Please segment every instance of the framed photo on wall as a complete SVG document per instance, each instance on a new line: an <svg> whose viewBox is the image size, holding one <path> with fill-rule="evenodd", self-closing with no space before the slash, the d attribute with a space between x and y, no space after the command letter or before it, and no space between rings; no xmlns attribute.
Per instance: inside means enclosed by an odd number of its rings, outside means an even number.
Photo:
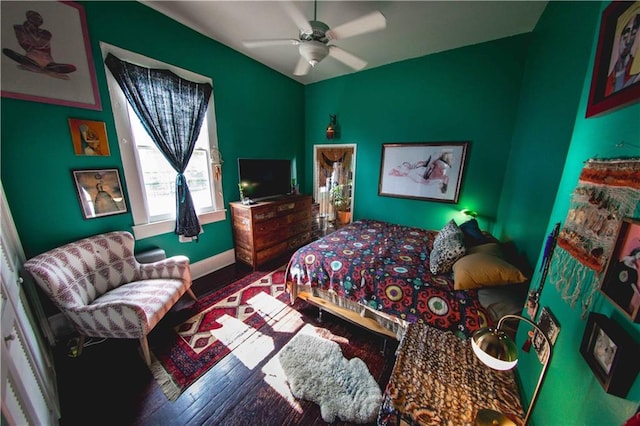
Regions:
<svg viewBox="0 0 640 426"><path fill-rule="evenodd" d="M631 320L635 322L640 322L640 219L623 218L619 228L615 245L608 262L600 290L603 294Z"/></svg>
<svg viewBox="0 0 640 426"><path fill-rule="evenodd" d="M1 14L2 51L1 60L1 96L10 98L97 110L102 110L88 34L84 9L81 5L71 2L49 1L0 2Z"/></svg>
<svg viewBox="0 0 640 426"><path fill-rule="evenodd" d="M452 203L458 202L467 149L469 141L462 142L404 143L397 143L383 144L382 149L381 163L378 194L384 196L428 200Z"/></svg>
<svg viewBox="0 0 640 426"><path fill-rule="evenodd" d="M634 381L640 367L637 357L639 349L638 344L614 321L601 314L590 312L580 348L581 354L606 392L624 398L627 394Z"/></svg>
<svg viewBox="0 0 640 426"><path fill-rule="evenodd" d="M127 210L124 196L118 169L73 170L72 173L76 188L78 198L84 219L90 219L117 214L125 213Z"/></svg>
<svg viewBox="0 0 640 426"><path fill-rule="evenodd" d="M554 345L557 339L560 329L559 323L551 312L548 307L543 307L538 320L538 325L544 332L550 340L552 345ZM544 338L537 329L535 330L532 339L532 343L540 361L544 362L549 352L549 348Z"/></svg>
<svg viewBox="0 0 640 426"><path fill-rule="evenodd" d="M640 33L640 1L614 1L603 11L587 109L585 117L590 117L640 100Z"/></svg>
<svg viewBox="0 0 640 426"><path fill-rule="evenodd" d="M110 151L106 131L106 126L104 122L71 118L68 120L75 154L78 155L101 156L110 156Z"/></svg>

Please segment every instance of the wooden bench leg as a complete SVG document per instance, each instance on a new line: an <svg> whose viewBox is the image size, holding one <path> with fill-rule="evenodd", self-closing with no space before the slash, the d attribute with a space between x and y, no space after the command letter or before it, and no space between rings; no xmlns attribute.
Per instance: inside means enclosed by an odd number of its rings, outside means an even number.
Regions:
<svg viewBox="0 0 640 426"><path fill-rule="evenodd" d="M143 357L147 366L150 366L151 364L150 352L148 344L147 338L148 337L144 336L140 338L139 338L141 349L142 349Z"/></svg>
<svg viewBox="0 0 640 426"><path fill-rule="evenodd" d="M186 292L194 301L198 301L198 300L195 294L190 287Z"/></svg>

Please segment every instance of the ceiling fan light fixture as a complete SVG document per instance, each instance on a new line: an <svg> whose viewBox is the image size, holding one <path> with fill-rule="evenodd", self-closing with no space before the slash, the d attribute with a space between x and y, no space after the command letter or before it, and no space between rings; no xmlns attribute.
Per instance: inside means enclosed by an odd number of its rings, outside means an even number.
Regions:
<svg viewBox="0 0 640 426"><path fill-rule="evenodd" d="M325 44L320 42L314 41L305 41L299 45L299 52L301 56L306 59L313 68L316 65L326 57L329 53L329 47Z"/></svg>

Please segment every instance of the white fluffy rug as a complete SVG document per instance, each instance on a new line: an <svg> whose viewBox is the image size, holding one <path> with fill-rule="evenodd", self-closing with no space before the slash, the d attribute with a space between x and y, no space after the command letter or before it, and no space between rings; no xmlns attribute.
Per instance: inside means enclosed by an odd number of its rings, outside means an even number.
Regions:
<svg viewBox="0 0 640 426"><path fill-rule="evenodd" d="M363 361L358 358L347 360L343 355L338 343L308 334L299 333L279 352L279 360L287 378L292 393L295 397L317 403L320 407L323 420L330 423L334 422L337 418L343 421L358 423L375 422L382 399L380 388Z"/></svg>

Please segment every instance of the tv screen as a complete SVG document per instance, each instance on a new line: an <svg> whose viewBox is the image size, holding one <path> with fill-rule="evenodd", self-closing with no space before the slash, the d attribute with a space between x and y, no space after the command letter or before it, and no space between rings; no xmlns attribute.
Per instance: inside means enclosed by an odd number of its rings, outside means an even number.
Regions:
<svg viewBox="0 0 640 426"><path fill-rule="evenodd" d="M291 160L285 159L259 159L239 158L238 162L239 180L243 187L243 195L255 201L285 195L291 193Z"/></svg>

